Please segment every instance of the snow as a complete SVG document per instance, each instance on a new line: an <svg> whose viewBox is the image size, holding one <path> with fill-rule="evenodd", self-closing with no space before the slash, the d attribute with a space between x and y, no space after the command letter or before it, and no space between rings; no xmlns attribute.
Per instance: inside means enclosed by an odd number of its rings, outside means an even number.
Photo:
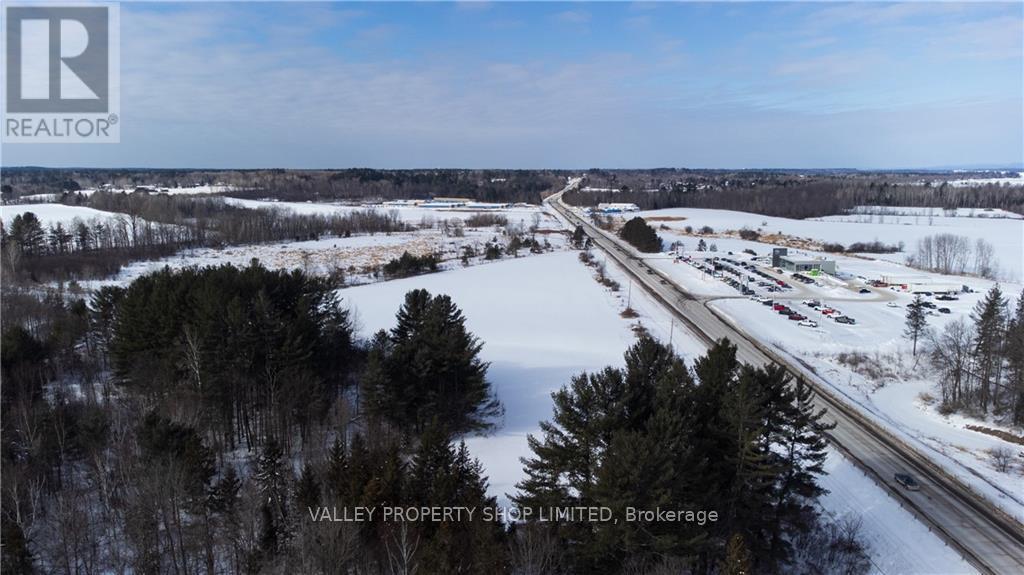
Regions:
<svg viewBox="0 0 1024 575"><path fill-rule="evenodd" d="M972 187L990 184L1012 186L1024 186L1024 172L1020 172L1016 176L1006 177L982 178L976 178L946 181L946 183L954 187ZM935 182L931 186L936 187Z"/></svg>
<svg viewBox="0 0 1024 575"><path fill-rule="evenodd" d="M650 223L656 227L665 226L677 232L690 225L696 230L706 225L712 227L716 233L747 228L766 234L780 233L821 242L835 242L847 245L856 242L880 241L887 244L904 244L907 250L902 253L872 255L872 257L904 263L909 252L913 252L920 239L940 233L951 233L969 238L972 244L981 237L993 245L996 260L1008 279L1019 281L1024 277L1024 221L1019 217L989 217L983 222L977 221L984 210L975 210L975 217L912 215L901 216L887 215L850 214L803 220L773 217L737 211L690 208L674 208L661 210L640 212L641 217L654 218ZM679 239L687 243L687 249L695 249L698 239L694 237L669 238L665 240ZM707 242L717 242L722 247L719 239L707 238Z"/></svg>
<svg viewBox="0 0 1024 575"><path fill-rule="evenodd" d="M821 485L830 492L819 499L819 506L834 519L852 518L861 522L860 535L871 559L874 573L977 573L957 552L942 541L897 501L850 461L832 450L825 464L826 475L821 478Z"/></svg>
<svg viewBox="0 0 1024 575"><path fill-rule="evenodd" d="M41 203L37 204L29 204L7 205L0 207L0 214L5 226L9 226L14 217L29 212L34 213L45 227L59 223L67 227L77 218L83 221L87 221L94 218L107 219L125 217L121 214L98 210L86 207L65 205L56 203Z"/></svg>
<svg viewBox="0 0 1024 575"><path fill-rule="evenodd" d="M818 322L819 328L803 328L754 301L734 298L716 300L711 305L756 338L772 345L789 355L799 357L811 366L851 404L930 458L944 469L1019 520L1024 521L1024 483L1017 468L1004 473L996 470L990 459L990 450L997 448L1007 448L1016 453L1024 453L1024 449L999 438L968 429L969 424L982 425L1015 433L1020 432L991 421L973 419L958 415L945 416L938 413L936 379L920 349L916 360L910 353L909 343L902 335L906 304L912 300L909 294L893 294L896 308L874 301L854 301L826 302L857 320L856 326L838 324L796 300L786 301L790 307ZM984 293L959 294L959 301L935 301L953 312L928 316L929 327L937 330L960 317L966 317ZM837 356L843 353L857 352L863 354L871 372L860 371L840 361ZM1019 286L1010 294L1011 308Z"/></svg>
<svg viewBox="0 0 1024 575"><path fill-rule="evenodd" d="M137 186L145 188L153 192L171 195L197 195L220 194L230 192L236 189L234 186L223 184L212 184L210 185L198 185L186 187L179 186L170 188L157 186L143 185ZM103 187L102 190L117 193L130 193L135 191L136 187L126 188ZM79 190L77 193L88 196L96 192L95 188Z"/></svg>
<svg viewBox="0 0 1024 575"><path fill-rule="evenodd" d="M549 225L555 220L539 206L519 206L499 209L485 206L478 209L470 207L451 208L447 207L430 208L417 206L396 205L363 206L307 202L284 202L268 200L253 200L225 197L225 202L238 206L255 209L284 209L300 215L342 214L372 210L382 213L393 213L398 215L402 221L418 224L425 222L433 223L439 220L455 218L464 220L474 215L482 213L504 215L511 224L521 223L526 226L532 225L532 221L535 215L540 215L542 224Z"/></svg>
<svg viewBox="0 0 1024 575"><path fill-rule="evenodd" d="M467 444L482 463L490 481L489 491L503 503L523 474L519 457L529 457L526 434L537 433L538 422L551 417L550 393L581 371L622 364L622 352L634 341L630 321L618 316L628 298L631 307L640 313L639 321L657 337L665 341L672 330L675 345L689 364L703 349L700 343L671 322L664 309L638 288L629 293L628 281L615 263L606 263L607 274L622 285L614 294L593 280L593 270L576 261L578 252L561 252L407 279L343 289L340 294L356 312L364 335L394 326L394 315L408 290L422 287L434 293L448 293L464 311L469 329L485 342L481 355L492 364L488 374L507 410L504 424L493 436L468 438ZM833 452L825 465L830 474L821 480L830 493L818 500L823 511L836 519L853 514L863 518L861 533L876 573L920 572L972 573L969 565L849 461Z"/></svg>

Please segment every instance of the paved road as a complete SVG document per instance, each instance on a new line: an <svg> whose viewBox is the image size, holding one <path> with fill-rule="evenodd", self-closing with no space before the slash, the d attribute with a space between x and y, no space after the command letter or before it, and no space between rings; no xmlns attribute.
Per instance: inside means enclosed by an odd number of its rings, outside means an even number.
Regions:
<svg viewBox="0 0 1024 575"><path fill-rule="evenodd" d="M596 246L603 250L706 343L725 338L736 344L738 359L756 366L771 362L780 363L815 387L815 406L828 409L828 417L837 424L829 434L832 442L851 459L872 475L922 521L941 536L982 573L1024 574L1024 526L978 496L923 455L874 423L834 395L829 384L799 359L780 356L777 351L754 340L706 305L705 301L692 296L643 261L631 246L597 228L561 200L561 194L579 184L573 179L566 188L546 199L547 203L573 225L581 225ZM920 491L908 491L896 484L892 476L898 472L910 472L921 484Z"/></svg>

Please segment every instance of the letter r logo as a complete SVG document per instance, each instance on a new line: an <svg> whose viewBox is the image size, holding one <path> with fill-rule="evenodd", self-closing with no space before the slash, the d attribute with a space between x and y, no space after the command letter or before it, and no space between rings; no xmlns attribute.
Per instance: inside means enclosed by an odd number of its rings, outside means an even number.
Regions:
<svg viewBox="0 0 1024 575"><path fill-rule="evenodd" d="M8 113L106 113L109 108L110 77L109 68L109 19L107 6L44 7L8 6L5 13L6 29L6 97Z"/></svg>

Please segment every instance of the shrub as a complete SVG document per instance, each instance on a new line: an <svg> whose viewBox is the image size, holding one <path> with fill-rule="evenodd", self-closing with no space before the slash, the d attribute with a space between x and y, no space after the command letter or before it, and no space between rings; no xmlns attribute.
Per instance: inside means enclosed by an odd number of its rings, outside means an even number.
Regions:
<svg viewBox="0 0 1024 575"><path fill-rule="evenodd" d="M758 240L760 236L759 232L752 230L748 228L744 228L739 230L739 234L740 238L746 240L750 241L754 241Z"/></svg>
<svg viewBox="0 0 1024 575"><path fill-rule="evenodd" d="M503 226L507 225L508 221L504 215L492 213L476 213L465 219L465 226L477 228L482 227Z"/></svg>
<svg viewBox="0 0 1024 575"><path fill-rule="evenodd" d="M841 244L837 243L823 243L822 246L822 250L829 253L842 253L845 251L845 247Z"/></svg>
<svg viewBox="0 0 1024 575"><path fill-rule="evenodd" d="M419 256L412 255L408 252L404 252L401 257L391 260L384 265L382 271L387 277L398 278L407 277L424 273L433 272L437 271L438 267L438 260L436 255L430 254Z"/></svg>

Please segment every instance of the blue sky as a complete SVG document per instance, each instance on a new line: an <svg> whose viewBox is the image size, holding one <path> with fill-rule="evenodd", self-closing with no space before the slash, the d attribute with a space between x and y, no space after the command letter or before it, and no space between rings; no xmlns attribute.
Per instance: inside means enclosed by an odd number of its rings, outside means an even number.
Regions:
<svg viewBox="0 0 1024 575"><path fill-rule="evenodd" d="M3 145L3 165L198 167L655 167L844 167L879 168L1021 163L1024 159L1024 60L1024 3L855 3L198 3L121 5L121 144L106 145Z"/></svg>

